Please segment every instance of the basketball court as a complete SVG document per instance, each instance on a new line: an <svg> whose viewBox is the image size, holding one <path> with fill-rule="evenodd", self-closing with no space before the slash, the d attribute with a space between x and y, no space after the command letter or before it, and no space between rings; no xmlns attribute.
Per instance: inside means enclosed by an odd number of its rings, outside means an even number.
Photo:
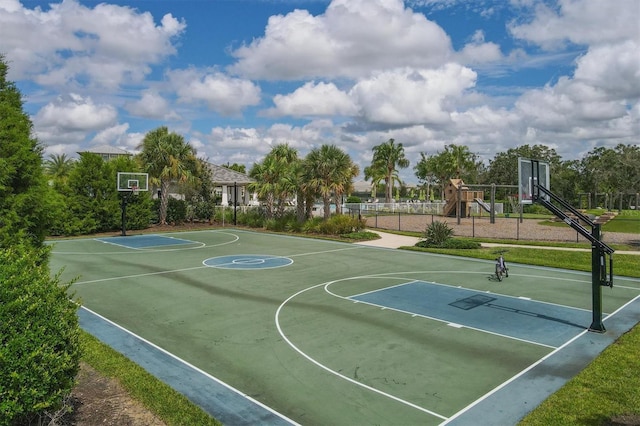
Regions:
<svg viewBox="0 0 640 426"><path fill-rule="evenodd" d="M53 273L64 267L62 282L78 277L71 289L83 305L79 312L82 327L156 375L226 424L395 424L414 425L461 424L513 424L580 371L607 346L640 320L640 280L617 277L613 288L603 288L602 305L606 333L591 333L592 274L509 263L509 277L499 282L493 277L494 262L231 229L207 231L62 240L54 243L51 265Z"/></svg>

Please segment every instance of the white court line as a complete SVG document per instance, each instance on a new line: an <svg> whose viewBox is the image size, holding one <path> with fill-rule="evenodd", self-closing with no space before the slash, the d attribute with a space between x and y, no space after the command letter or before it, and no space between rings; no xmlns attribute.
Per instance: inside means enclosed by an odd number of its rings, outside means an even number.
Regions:
<svg viewBox="0 0 640 426"><path fill-rule="evenodd" d="M355 246L357 247L349 247L337 249L327 250L322 251L314 252L301 253L292 255L288 255L285 257L297 257L313 255L329 253L343 251L360 249L363 247L359 246Z"/></svg>
<svg viewBox="0 0 640 426"><path fill-rule="evenodd" d="M121 276L105 278L85 281L81 281L73 283L73 285L85 284L125 279L156 275L169 274L179 272L194 270L208 268L205 266L200 266L196 267L186 268L181 269L162 271L152 272L150 273L136 274L125 276Z"/></svg>
<svg viewBox="0 0 640 426"><path fill-rule="evenodd" d="M149 345L155 349L176 360L191 369L237 394L277 416L289 422L294 425L299 425L298 423L258 401L246 394L226 383L197 367L168 351L146 339L138 335L116 323L101 315L83 306L79 307L106 322L128 334L136 339Z"/></svg>
<svg viewBox="0 0 640 426"><path fill-rule="evenodd" d="M506 386L522 376L529 371L567 346L580 337L589 332L589 330L584 330L584 331L542 358L492 390L464 408L456 413L440 425L445 425L471 409L472 408ZM640 298L640 295L639 295L619 308L602 320L605 321L615 315L626 307Z"/></svg>
<svg viewBox="0 0 640 426"><path fill-rule="evenodd" d="M141 253L164 253L200 249L211 247L218 247L237 242L240 238L236 234L219 231L195 231L186 233L207 232L234 236L233 240L220 243L207 245L208 244L196 241L192 242L202 244L194 247L184 247L172 249L136 249L136 254ZM105 252L93 252L89 253L85 252L73 252L57 251L53 250L51 254L70 255L131 255L131 251ZM84 241L94 241L106 244L110 243L94 238L75 238L73 239L45 242L50 245L57 245L58 243ZM156 235L168 236L168 234L153 234ZM111 244L117 247L120 245L115 244ZM131 247L121 246L124 247L129 248Z"/></svg>
<svg viewBox="0 0 640 426"><path fill-rule="evenodd" d="M288 302L297 296L309 290L317 288L326 285L323 283L302 290L294 294L285 300L278 308L275 314L275 323L279 333L286 343L293 349L305 358L317 366L330 373L338 377L363 388L416 409L446 421L447 417L390 394L355 380L338 372L333 370L314 359L300 349L288 339L280 325L279 315L282 309Z"/></svg>

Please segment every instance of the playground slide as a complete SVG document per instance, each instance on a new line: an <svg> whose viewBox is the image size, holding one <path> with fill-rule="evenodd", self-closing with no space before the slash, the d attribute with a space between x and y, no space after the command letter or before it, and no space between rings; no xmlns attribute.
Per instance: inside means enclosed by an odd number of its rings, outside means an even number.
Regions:
<svg viewBox="0 0 640 426"><path fill-rule="evenodd" d="M474 201L475 201L485 210L490 213L491 212L491 208L489 204L485 203L482 199L478 198L475 198Z"/></svg>

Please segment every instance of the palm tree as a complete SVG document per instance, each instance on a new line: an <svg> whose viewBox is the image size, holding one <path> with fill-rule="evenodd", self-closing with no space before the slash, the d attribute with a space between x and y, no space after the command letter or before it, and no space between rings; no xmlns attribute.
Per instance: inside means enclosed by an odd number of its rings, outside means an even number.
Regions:
<svg viewBox="0 0 640 426"><path fill-rule="evenodd" d="M298 182L296 178L296 168L299 161L297 151L287 144L279 144L274 147L265 157L261 163L255 163L249 173L250 177L254 178L256 182L249 185L250 189L256 191L259 197L266 200L267 212L267 217L271 218L274 214L278 216L282 215L286 206L286 200L291 197L296 193ZM277 208L277 212L273 210Z"/></svg>
<svg viewBox="0 0 640 426"><path fill-rule="evenodd" d="M384 179L386 187L385 202L388 203L391 201L393 192L394 180L398 180L398 172L397 168L405 168L409 166L409 160L405 157L403 145L400 143L396 145L394 139L391 138L386 142L373 147L373 157L370 171L375 170L377 171L371 175L377 175L384 170Z"/></svg>
<svg viewBox="0 0 640 426"><path fill-rule="evenodd" d="M372 188L371 197L375 200L376 198L376 192L379 185L384 179L386 175L385 169L381 167L377 167L373 164L364 168L364 173L365 181L371 179L371 190Z"/></svg>
<svg viewBox="0 0 640 426"><path fill-rule="evenodd" d="M329 219L331 212L330 208L331 198L332 193L336 199L337 213L341 212L341 205L340 200L342 196L352 185L352 180L359 172L358 168L352 161L349 155L335 145L322 145L321 147L311 150L305 159L305 179L311 192L319 194L323 201L324 211L324 219Z"/></svg>
<svg viewBox="0 0 640 426"><path fill-rule="evenodd" d="M67 179L71 170L72 170L74 164L74 160L68 157L64 154L50 154L48 159L44 163L45 171L46 175L50 176L55 182L60 182L64 183Z"/></svg>
<svg viewBox="0 0 640 426"><path fill-rule="evenodd" d="M150 182L155 185L159 185L161 192L161 197L159 217L160 224L166 224L169 187L172 181L183 183L195 182L198 172L198 164L195 149L184 140L183 136L169 131L166 125L148 132L138 147L141 151L139 158L150 176Z"/></svg>
<svg viewBox="0 0 640 426"><path fill-rule="evenodd" d="M452 144L445 147L445 151L449 158L448 158L450 170L457 179L461 179L463 173L473 171L476 165L475 160L475 155L470 152L468 147L464 145L458 145Z"/></svg>

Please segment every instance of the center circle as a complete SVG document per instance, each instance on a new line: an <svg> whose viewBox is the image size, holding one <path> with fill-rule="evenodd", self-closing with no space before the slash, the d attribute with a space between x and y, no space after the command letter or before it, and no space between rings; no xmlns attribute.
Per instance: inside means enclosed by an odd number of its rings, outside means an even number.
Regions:
<svg viewBox="0 0 640 426"><path fill-rule="evenodd" d="M293 261L292 259L285 257L271 255L249 254L241 254L237 255L231 255L209 258L203 261L204 266L222 269L248 270L255 269L267 269L283 267L291 265Z"/></svg>

